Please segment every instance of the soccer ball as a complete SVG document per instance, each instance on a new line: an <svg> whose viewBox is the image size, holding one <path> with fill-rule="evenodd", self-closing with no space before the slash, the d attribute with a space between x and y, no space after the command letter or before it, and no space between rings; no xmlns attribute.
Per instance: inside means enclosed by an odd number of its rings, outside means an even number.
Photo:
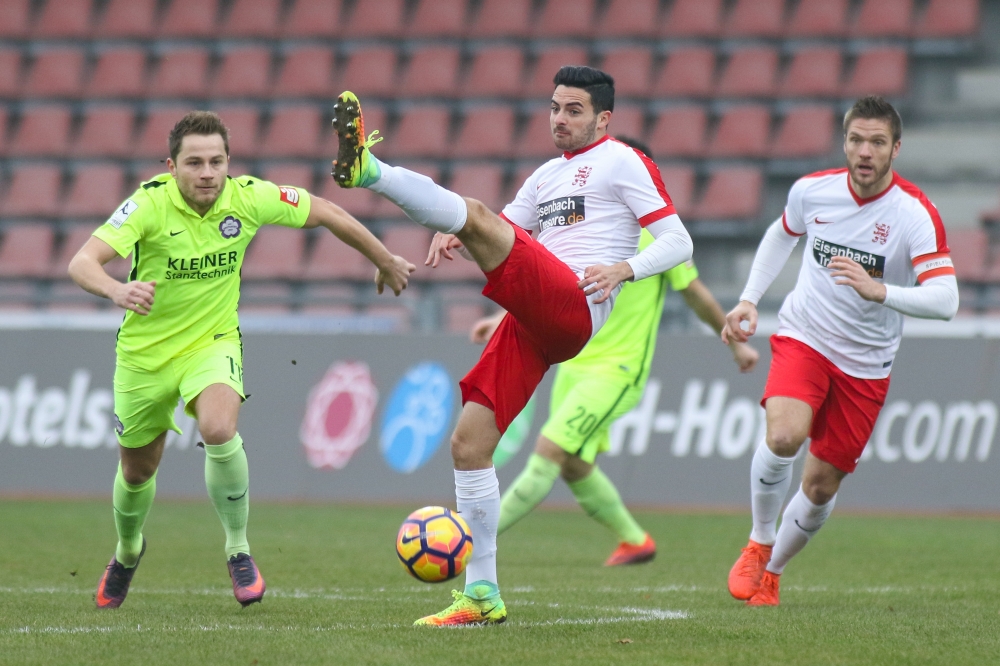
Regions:
<svg viewBox="0 0 1000 666"><path fill-rule="evenodd" d="M473 542L470 528L463 518L448 508L436 506L429 506L414 511L405 519L398 532L396 543L396 552L403 567L413 576L422 581L432 583L450 580L463 572L472 553Z"/></svg>

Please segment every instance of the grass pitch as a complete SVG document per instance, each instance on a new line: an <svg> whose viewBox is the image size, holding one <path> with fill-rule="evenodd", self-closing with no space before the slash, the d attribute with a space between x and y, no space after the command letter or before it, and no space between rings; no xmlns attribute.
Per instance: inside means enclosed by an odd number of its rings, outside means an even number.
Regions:
<svg viewBox="0 0 1000 666"><path fill-rule="evenodd" d="M250 539L256 559L269 585L264 603L242 610L233 598L222 551L222 530L207 500L203 503L156 502L145 530L149 546L126 603L117 611L96 611L91 595L115 544L110 502L7 501L0 503L0 664L17 664L491 664L1000 664L1000 523L995 519L834 516L782 578L782 607L752 610L728 597L726 575L749 531L748 516L637 514L659 543L659 555L651 564L608 570L600 566L614 545L611 536L578 512L537 511L500 538L500 579L510 618L503 626L453 629L412 628L413 619L445 607L452 584L424 585L408 577L397 562L392 546L398 525L412 508L252 505Z"/></svg>

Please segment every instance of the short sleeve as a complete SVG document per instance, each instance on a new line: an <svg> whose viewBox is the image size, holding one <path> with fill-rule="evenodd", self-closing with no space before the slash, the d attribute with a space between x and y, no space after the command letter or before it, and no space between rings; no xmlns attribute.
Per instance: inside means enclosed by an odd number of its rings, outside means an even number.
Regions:
<svg viewBox="0 0 1000 666"><path fill-rule="evenodd" d="M693 281L698 278L698 271L693 261L688 260L667 271L666 276L673 291L681 291L688 288Z"/></svg>
<svg viewBox="0 0 1000 666"><path fill-rule="evenodd" d="M806 232L805 220L803 214L803 208L804 192L807 186L807 181L800 179L790 189L785 208L781 219L784 230L791 236L798 237L804 235Z"/></svg>
<svg viewBox="0 0 1000 666"><path fill-rule="evenodd" d="M309 215L311 207L311 199L307 190L293 186L277 185L268 181L259 180L254 182L254 194L259 225L272 224L295 228L303 227Z"/></svg>
<svg viewBox="0 0 1000 666"><path fill-rule="evenodd" d="M631 150L620 161L614 180L614 187L621 199L633 213L641 226L645 227L676 212L671 200L667 192L658 168L654 162L639 151Z"/></svg>
<svg viewBox="0 0 1000 666"><path fill-rule="evenodd" d="M529 231L537 232L539 230L536 195L539 170L535 170L526 180L519 190L514 200L505 206L499 215L509 222Z"/></svg>
<svg viewBox="0 0 1000 666"><path fill-rule="evenodd" d="M152 200L141 191L137 190L114 211L105 223L92 234L107 243L122 257L126 257L132 252L136 242L144 236L144 223L153 213L152 209L153 205Z"/></svg>

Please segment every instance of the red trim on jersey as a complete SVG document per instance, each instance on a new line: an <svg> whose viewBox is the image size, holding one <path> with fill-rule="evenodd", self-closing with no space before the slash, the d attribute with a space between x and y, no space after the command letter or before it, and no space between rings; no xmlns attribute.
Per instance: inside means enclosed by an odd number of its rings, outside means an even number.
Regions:
<svg viewBox="0 0 1000 666"><path fill-rule="evenodd" d="M917 277L918 283L921 284L930 279L935 277L947 275L956 275L954 268L955 267L947 266L930 270L920 274Z"/></svg>
<svg viewBox="0 0 1000 666"><path fill-rule="evenodd" d="M640 159L645 167L651 178L658 193L664 202L666 207L651 212L638 219L640 226L645 227L654 222L664 217L677 213L663 182L658 166L644 153L640 150L630 146L628 146ZM612 140L623 145L627 145L622 142L612 138Z"/></svg>
<svg viewBox="0 0 1000 666"><path fill-rule="evenodd" d="M934 253L930 253L918 256L912 260L912 265L916 266L921 263L935 259L946 258L950 258L950 254L947 252L938 252Z"/></svg>
<svg viewBox="0 0 1000 666"><path fill-rule="evenodd" d="M644 228L653 223L670 215L677 214L672 204L671 204L662 208L647 214L637 220L640 226Z"/></svg>
<svg viewBox="0 0 1000 666"><path fill-rule="evenodd" d="M789 235L797 238L806 234L804 233L797 233L793 231L788 227L786 218L786 214L787 213L783 212L781 220L782 220L782 224L786 233Z"/></svg>
<svg viewBox="0 0 1000 666"><path fill-rule="evenodd" d="M862 206L875 201L883 197L890 192L893 186L897 184L899 179L898 175L893 171L893 177L886 189L879 193L867 198L863 198L858 195L853 188L850 175L847 176L847 182L848 188L851 194L858 206Z"/></svg>
<svg viewBox="0 0 1000 666"><path fill-rule="evenodd" d="M943 222L936 208L919 188L911 182L907 181L894 172L894 183L899 185L900 189L909 195L917 199L928 213L934 225L936 238L936 245L938 253L948 253L950 251L947 245L946 236Z"/></svg>
<svg viewBox="0 0 1000 666"><path fill-rule="evenodd" d="M563 155L565 159L570 159L575 156L579 155L588 151L608 140L611 139L610 135L605 134L602 138L584 147L574 151L564 151Z"/></svg>

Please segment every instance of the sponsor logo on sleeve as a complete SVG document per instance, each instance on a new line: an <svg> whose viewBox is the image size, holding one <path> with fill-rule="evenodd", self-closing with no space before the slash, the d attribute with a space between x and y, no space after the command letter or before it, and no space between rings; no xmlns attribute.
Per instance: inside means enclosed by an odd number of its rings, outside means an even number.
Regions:
<svg viewBox="0 0 1000 666"><path fill-rule="evenodd" d="M240 220L232 216L228 216L219 224L219 229L222 237L226 239L234 238L240 234L242 226L242 224Z"/></svg>
<svg viewBox="0 0 1000 666"><path fill-rule="evenodd" d="M828 268L831 258L838 256L845 256L860 264L872 278L880 279L884 277L885 263L885 257L868 252L862 251L828 242L820 238L816 237L813 242L813 257L821 267Z"/></svg>
<svg viewBox="0 0 1000 666"><path fill-rule="evenodd" d="M287 186L279 186L280 196L280 200L287 204L297 208L299 201L299 193L296 188Z"/></svg>
<svg viewBox="0 0 1000 666"><path fill-rule="evenodd" d="M116 228L121 228L121 227L138 207L138 204L130 199L127 199L115 212L107 221L107 223Z"/></svg>
<svg viewBox="0 0 1000 666"><path fill-rule="evenodd" d="M540 232L552 227L570 226L585 220L585 196L571 196L551 200L537 205L537 215L539 223Z"/></svg>

